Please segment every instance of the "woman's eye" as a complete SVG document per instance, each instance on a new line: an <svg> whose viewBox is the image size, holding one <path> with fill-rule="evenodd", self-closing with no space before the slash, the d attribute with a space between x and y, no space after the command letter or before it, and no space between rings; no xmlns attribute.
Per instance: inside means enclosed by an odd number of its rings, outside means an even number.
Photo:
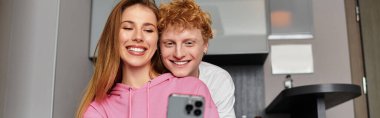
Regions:
<svg viewBox="0 0 380 118"><path fill-rule="evenodd" d="M129 27L125 27L123 29L128 30L132 30L134 29Z"/></svg>
<svg viewBox="0 0 380 118"><path fill-rule="evenodd" d="M146 32L151 33L155 31L153 30L149 29L147 30L143 30Z"/></svg>

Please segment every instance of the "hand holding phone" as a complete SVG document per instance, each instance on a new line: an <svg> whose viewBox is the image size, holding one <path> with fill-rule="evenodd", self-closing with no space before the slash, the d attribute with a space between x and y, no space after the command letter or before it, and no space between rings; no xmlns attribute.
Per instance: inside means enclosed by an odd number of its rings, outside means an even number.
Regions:
<svg viewBox="0 0 380 118"><path fill-rule="evenodd" d="M168 107L167 118L203 118L204 111L204 107L205 103L204 102L204 98L201 96L192 95L180 94L171 94L169 97Z"/></svg>

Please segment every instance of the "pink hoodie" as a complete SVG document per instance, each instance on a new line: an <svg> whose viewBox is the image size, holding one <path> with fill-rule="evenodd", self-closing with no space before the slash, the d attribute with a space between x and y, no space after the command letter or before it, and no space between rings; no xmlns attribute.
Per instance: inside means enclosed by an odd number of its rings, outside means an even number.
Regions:
<svg viewBox="0 0 380 118"><path fill-rule="evenodd" d="M216 106L212 100L208 89L205 84L198 79L193 77L178 78L169 73L165 73L147 83L143 87L136 89L132 88L127 85L119 83L114 87L111 93L104 101L100 102L92 102L87 110L84 115L84 118L166 118L168 102L168 98L171 93L175 93L197 95L202 95L205 99L205 107L204 118L219 118Z"/></svg>

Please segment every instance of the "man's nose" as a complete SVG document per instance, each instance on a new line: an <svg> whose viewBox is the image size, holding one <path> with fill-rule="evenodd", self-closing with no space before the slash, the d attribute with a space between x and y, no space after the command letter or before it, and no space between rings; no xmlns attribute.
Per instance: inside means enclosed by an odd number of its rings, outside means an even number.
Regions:
<svg viewBox="0 0 380 118"><path fill-rule="evenodd" d="M177 46L175 52L174 57L179 60L183 58L184 56L185 58L186 52L182 47L183 46L178 45L180 46Z"/></svg>

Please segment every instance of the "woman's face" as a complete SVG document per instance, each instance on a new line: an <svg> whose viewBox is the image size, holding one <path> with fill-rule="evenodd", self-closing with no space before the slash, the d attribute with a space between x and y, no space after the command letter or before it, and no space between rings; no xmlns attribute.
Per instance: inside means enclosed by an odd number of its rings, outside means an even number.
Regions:
<svg viewBox="0 0 380 118"><path fill-rule="evenodd" d="M137 4L126 8L123 12L122 15L121 25L119 34L120 50L120 54L124 65L130 67L142 67L150 65L151 59L157 49L158 34L157 25L157 20L155 15L153 11L147 7L139 4Z"/></svg>

